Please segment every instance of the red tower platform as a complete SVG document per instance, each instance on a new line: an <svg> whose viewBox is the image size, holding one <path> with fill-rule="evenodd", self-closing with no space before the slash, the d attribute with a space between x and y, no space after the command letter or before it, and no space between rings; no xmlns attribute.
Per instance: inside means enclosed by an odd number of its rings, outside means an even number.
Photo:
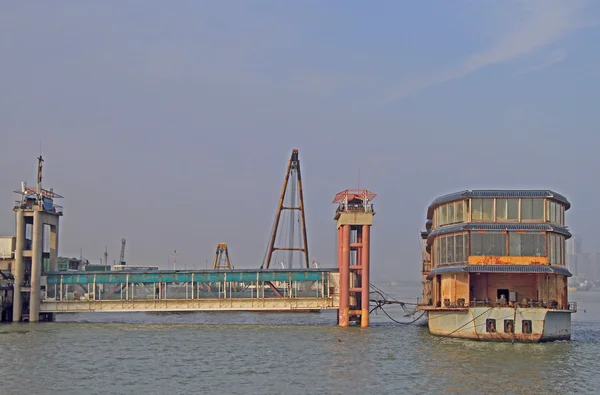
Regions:
<svg viewBox="0 0 600 395"><path fill-rule="evenodd" d="M369 327L369 285L370 263L370 228L373 222L374 211L372 201L376 194L368 190L346 190L337 194L332 203L339 203L334 219L337 223L338 237L338 264L340 279L340 297L338 319L338 325L344 327L349 326L352 321L358 323L363 327Z"/></svg>

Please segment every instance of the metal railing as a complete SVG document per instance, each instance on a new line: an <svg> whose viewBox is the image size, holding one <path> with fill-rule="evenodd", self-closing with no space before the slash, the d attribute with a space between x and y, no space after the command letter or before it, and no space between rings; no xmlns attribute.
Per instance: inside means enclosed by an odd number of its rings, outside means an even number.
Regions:
<svg viewBox="0 0 600 395"><path fill-rule="evenodd" d="M35 207L45 207L42 205L34 204L30 204L26 202L20 201L15 201L14 209L32 209ZM56 204L52 204L52 205L49 210L45 210L45 211L54 213L61 214L63 213L63 206Z"/></svg>
<svg viewBox="0 0 600 395"><path fill-rule="evenodd" d="M529 300L526 302L503 302L503 303L489 299L477 300L479 299L473 299L467 304L464 299L457 299L456 301L452 301L449 299L444 299L444 301L437 303L436 307L441 308L453 308L476 307L505 307L528 308L540 308L558 310L567 310L573 312L577 312L577 302L568 302L567 307L560 307L556 301L547 302L535 300ZM433 306L431 300L426 306Z"/></svg>
<svg viewBox="0 0 600 395"><path fill-rule="evenodd" d="M63 207L59 205L55 204L53 204L50 210L47 211L54 213L61 214L63 213Z"/></svg>
<svg viewBox="0 0 600 395"><path fill-rule="evenodd" d="M337 209L337 212L372 212L374 211L374 207L372 203L362 204L348 204L340 203L340 204Z"/></svg>
<svg viewBox="0 0 600 395"><path fill-rule="evenodd" d="M334 269L312 269L300 270L280 270L182 271L136 271L49 273L44 277L47 284L46 301L99 300L182 299L214 298L219 299L231 298L252 299L277 298L330 298L330 292L330 276Z"/></svg>
<svg viewBox="0 0 600 395"><path fill-rule="evenodd" d="M0 259L12 259L14 256L13 252L9 250L0 250Z"/></svg>
<svg viewBox="0 0 600 395"><path fill-rule="evenodd" d="M163 300L226 299L233 299L304 298L330 298L328 279L324 277L323 281L262 282L256 283L232 282L198 283L169 283L161 282L150 284L131 283L91 284L57 284L49 285L46 291L42 295L42 302L96 301L135 300Z"/></svg>

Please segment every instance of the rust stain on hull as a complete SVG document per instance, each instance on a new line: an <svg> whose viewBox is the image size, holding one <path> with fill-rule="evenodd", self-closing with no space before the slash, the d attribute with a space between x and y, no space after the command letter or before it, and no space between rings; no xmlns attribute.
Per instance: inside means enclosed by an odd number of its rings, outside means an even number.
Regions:
<svg viewBox="0 0 600 395"><path fill-rule="evenodd" d="M428 310L428 327L431 334L438 336L468 339L484 341L533 343L562 340L571 340L571 323L570 312L566 311L560 312L543 308L531 308L525 309L506 307L490 308L446 309Z"/></svg>
<svg viewBox="0 0 600 395"><path fill-rule="evenodd" d="M458 338L483 341L504 342L512 342L535 343L541 342L542 334L512 334L496 332L497 333L492 333L478 334L473 331L469 333L459 332L450 335L450 333L437 333L430 331L430 333L437 336Z"/></svg>

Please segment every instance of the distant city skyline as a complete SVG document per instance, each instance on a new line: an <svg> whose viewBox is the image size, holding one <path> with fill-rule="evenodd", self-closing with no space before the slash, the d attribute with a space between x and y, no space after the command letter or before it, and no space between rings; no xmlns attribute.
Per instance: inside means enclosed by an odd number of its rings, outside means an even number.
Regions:
<svg viewBox="0 0 600 395"><path fill-rule="evenodd" d="M579 234L573 234L571 238L566 241L566 248L567 254L575 255L583 252L583 239L581 235Z"/></svg>
<svg viewBox="0 0 600 395"><path fill-rule="evenodd" d="M567 267L573 276L570 281L575 282L586 280L596 282L600 281L600 251L589 250L583 247L585 239L581 234L574 234L571 238L566 241L566 251Z"/></svg>

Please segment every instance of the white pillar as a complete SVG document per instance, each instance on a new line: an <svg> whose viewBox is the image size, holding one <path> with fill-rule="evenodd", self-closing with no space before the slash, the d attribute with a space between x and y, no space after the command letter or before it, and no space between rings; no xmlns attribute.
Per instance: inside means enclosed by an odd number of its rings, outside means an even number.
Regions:
<svg viewBox="0 0 600 395"><path fill-rule="evenodd" d="M14 277L13 300L13 322L20 322L22 315L22 302L21 289L24 279L24 272L23 251L25 247L25 240L26 236L25 227L25 219L23 210L19 210L17 213L16 246L15 257L15 267L13 270Z"/></svg>
<svg viewBox="0 0 600 395"><path fill-rule="evenodd" d="M42 268L43 244L43 231L42 212L37 209L34 213L32 239L32 256L31 279L29 322L39 322L40 297L40 280Z"/></svg>

